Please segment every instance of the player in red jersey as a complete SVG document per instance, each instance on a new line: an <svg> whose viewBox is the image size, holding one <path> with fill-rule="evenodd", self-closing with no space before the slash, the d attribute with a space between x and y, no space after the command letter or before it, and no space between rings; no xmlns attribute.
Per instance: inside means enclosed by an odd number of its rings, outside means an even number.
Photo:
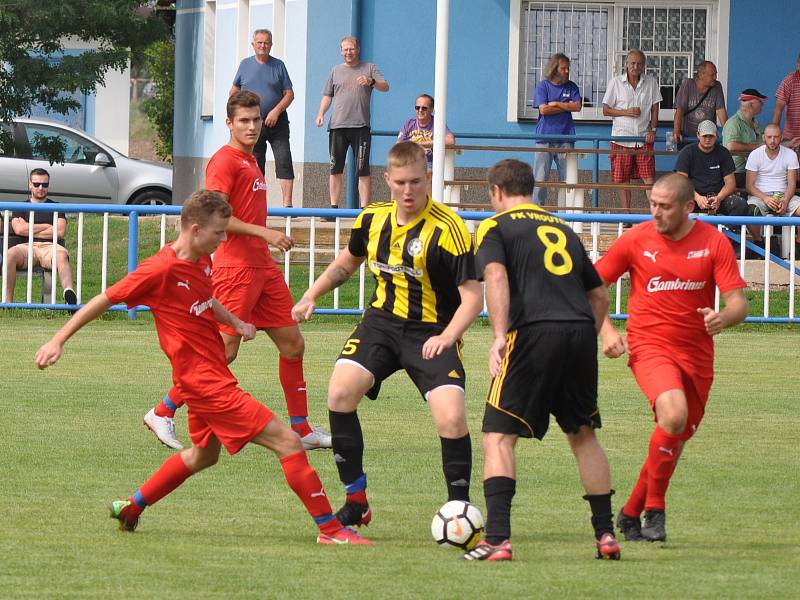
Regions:
<svg viewBox="0 0 800 600"><path fill-rule="evenodd" d="M140 265L137 269L86 304L36 354L36 363L40 370L53 365L60 359L65 342L81 328L104 313L111 305L125 301L131 308L144 303L152 309L160 344L172 366L174 384L189 407L188 420L193 447L171 456L129 499L112 502L111 516L119 521L121 530L135 531L142 511L174 490L192 475L216 463L222 446L233 456L250 441L271 450L278 456L288 484L299 497L319 527L318 543L327 544L372 544L352 530L343 527L333 514L323 487L315 471L309 464L299 438L266 407L241 389L227 366L225 347L218 331L217 321L247 340L255 337L256 327L237 318L212 296L211 263L209 256L225 238L231 209L223 194L203 190L192 195L183 206L181 214L181 232L177 240Z"/></svg>
<svg viewBox="0 0 800 600"><path fill-rule="evenodd" d="M614 359L628 351L630 368L654 411L656 424L650 439L648 454L631 495L618 516L617 525L627 541L666 541L665 498L668 485L685 442L693 436L702 419L713 379L714 337L725 328L739 324L747 315L747 303L743 290L745 283L739 274L733 250L726 237L706 223L688 218L693 208L693 186L687 178L675 173L661 177L651 190L650 209L653 219L635 227L618 239L595 266L606 285L613 283L626 271L630 272L631 287L626 340L615 328L607 315L601 331L604 354ZM719 287L724 308L718 312L714 310L715 286ZM639 520L644 510L644 526Z"/></svg>
<svg viewBox="0 0 800 600"><path fill-rule="evenodd" d="M307 420L308 406L303 368L304 340L290 312L294 302L282 274L268 250L270 244L284 251L291 249L293 242L288 236L266 227L267 213L266 184L252 152L262 125L259 96L249 91L240 91L231 95L227 104L227 125L230 131L230 141L212 156L206 170L206 188L224 193L233 211L228 227L226 240L214 255L214 296L238 317L265 331L279 350L279 378L283 389L292 428L297 432L305 449L331 448L331 436L320 429L311 427ZM145 415L144 422L164 445L177 449L183 448L175 435L173 418L176 410L183 402L179 390L173 387L159 404ZM220 328L224 342L228 363L236 359L241 339L240 334L224 324Z"/></svg>

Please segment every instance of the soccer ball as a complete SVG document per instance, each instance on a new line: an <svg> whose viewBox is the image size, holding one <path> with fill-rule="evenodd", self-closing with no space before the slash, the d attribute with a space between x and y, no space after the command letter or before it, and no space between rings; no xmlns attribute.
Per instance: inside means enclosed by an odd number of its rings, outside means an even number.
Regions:
<svg viewBox="0 0 800 600"><path fill-rule="evenodd" d="M480 540L484 525L484 518L477 507L467 501L456 500L448 502L441 507L432 519L431 530L434 540L443 548L456 548L462 550L471 550Z"/></svg>

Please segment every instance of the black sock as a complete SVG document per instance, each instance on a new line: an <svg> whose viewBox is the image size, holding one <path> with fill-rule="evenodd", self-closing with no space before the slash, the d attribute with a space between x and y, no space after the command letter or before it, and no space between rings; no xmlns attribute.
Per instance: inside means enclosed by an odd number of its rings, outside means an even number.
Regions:
<svg viewBox="0 0 800 600"><path fill-rule="evenodd" d="M515 494L516 480L511 478L499 476L486 479L483 483L485 500L488 513L485 526L486 540L489 544L496 545L511 537L510 516L512 500Z"/></svg>
<svg viewBox="0 0 800 600"><path fill-rule="evenodd" d="M469 492L472 463L471 438L468 434L462 438L452 439L440 437L444 477L447 485L448 500L460 500L469 501Z"/></svg>
<svg viewBox="0 0 800 600"><path fill-rule="evenodd" d="M363 473L363 452L364 448L362 431L358 417L357 412L345 413L329 411L329 417L332 439L332 448L340 479L345 484L351 483L360 477Z"/></svg>
<svg viewBox="0 0 800 600"><path fill-rule="evenodd" d="M613 518L611 500L614 490L612 490L608 494L584 495L583 499L589 502L592 514L591 521L597 541L605 533L614 533L612 521Z"/></svg>

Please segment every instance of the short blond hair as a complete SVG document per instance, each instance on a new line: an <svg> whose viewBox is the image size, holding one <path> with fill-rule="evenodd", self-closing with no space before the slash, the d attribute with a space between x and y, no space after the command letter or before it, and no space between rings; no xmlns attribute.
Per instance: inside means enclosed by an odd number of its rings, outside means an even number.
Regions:
<svg viewBox="0 0 800 600"><path fill-rule="evenodd" d="M415 142L407 141L394 144L387 155L387 169L404 167L410 165L420 162L425 164L427 171L426 153L424 148Z"/></svg>
<svg viewBox="0 0 800 600"><path fill-rule="evenodd" d="M226 196L220 192L211 190L201 189L193 193L184 203L181 210L181 229L187 229L193 224L197 224L202 227L206 226L214 214L226 219L231 217L232 211L231 207L227 200Z"/></svg>

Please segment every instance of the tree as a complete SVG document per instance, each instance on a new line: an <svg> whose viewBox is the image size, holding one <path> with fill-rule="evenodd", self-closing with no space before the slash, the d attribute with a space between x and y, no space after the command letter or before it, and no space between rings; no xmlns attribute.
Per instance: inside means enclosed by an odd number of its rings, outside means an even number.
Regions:
<svg viewBox="0 0 800 600"><path fill-rule="evenodd" d="M97 85L105 83L105 75L109 69L124 71L132 54L139 53L152 42L166 37L166 27L152 10L156 3L152 0L70 0L66 2L47 2L40 0L0 0L0 123L10 123L16 116L29 116L33 107L38 105L51 112L65 114L80 108L80 104L70 95L77 91L86 94L94 93ZM39 139L33 141L37 148L53 162L63 162L64 147L56 139ZM94 47L79 54L65 54L65 40L72 38ZM3 153L11 152L11 136L0 126L0 147Z"/></svg>
<svg viewBox="0 0 800 600"><path fill-rule="evenodd" d="M174 40L171 38L167 40L155 42L145 50L145 61L149 73L155 86L155 95L143 102L144 111L157 133L156 153L163 160L171 160L173 145L174 101L174 63L175 47Z"/></svg>

